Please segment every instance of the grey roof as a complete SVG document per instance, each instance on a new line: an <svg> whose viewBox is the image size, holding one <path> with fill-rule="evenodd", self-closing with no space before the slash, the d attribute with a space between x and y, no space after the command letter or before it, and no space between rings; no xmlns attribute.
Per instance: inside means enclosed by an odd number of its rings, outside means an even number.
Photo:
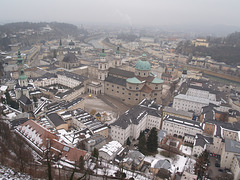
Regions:
<svg viewBox="0 0 240 180"><path fill-rule="evenodd" d="M88 140L89 141L90 140L94 140L95 141L95 145L99 144L100 143L105 140L104 136L103 136L99 134L95 134L91 136Z"/></svg>
<svg viewBox="0 0 240 180"><path fill-rule="evenodd" d="M205 145L208 144L213 144L213 138L211 137L204 136L200 134L197 134L196 136L196 140L194 146L201 146L203 149Z"/></svg>
<svg viewBox="0 0 240 180"><path fill-rule="evenodd" d="M81 75L66 71L59 71L58 70L57 75L60 75L68 77L79 81L83 82L89 78L86 77Z"/></svg>
<svg viewBox="0 0 240 180"><path fill-rule="evenodd" d="M56 113L51 113L53 114L49 114L48 117L49 119L54 125L56 127L62 124L66 124L66 122Z"/></svg>
<svg viewBox="0 0 240 180"><path fill-rule="evenodd" d="M76 104L77 104L82 101L84 100L82 99L84 98L80 97L76 99L63 106L66 110L67 109L75 105Z"/></svg>
<svg viewBox="0 0 240 180"><path fill-rule="evenodd" d="M168 121L174 123L183 125L188 126L194 128L202 129L202 123L196 121L184 119L184 118L177 117L169 115L166 115L163 120L164 121Z"/></svg>
<svg viewBox="0 0 240 180"><path fill-rule="evenodd" d="M66 55L65 56L62 61L65 62L70 63L74 63L78 61L78 60L74 53L69 53Z"/></svg>
<svg viewBox="0 0 240 180"><path fill-rule="evenodd" d="M119 76L117 77L121 76L125 78L131 78L135 76L134 72L124 70L110 67L108 71L109 71L109 75L115 76Z"/></svg>
<svg viewBox="0 0 240 180"><path fill-rule="evenodd" d="M133 161L133 163L137 165L141 163L141 162L145 157L141 152L134 150L130 150L127 156L127 157Z"/></svg>
<svg viewBox="0 0 240 180"><path fill-rule="evenodd" d="M46 73L40 77L35 78L31 78L31 79L36 80L48 79L53 78L57 78L57 75L52 73L46 72L48 73Z"/></svg>
<svg viewBox="0 0 240 180"><path fill-rule="evenodd" d="M171 168L171 165L169 161L165 159L166 160L160 160L154 165L154 169L155 168L159 169L162 168L167 170Z"/></svg>
<svg viewBox="0 0 240 180"><path fill-rule="evenodd" d="M111 76L109 76L104 80L107 82L108 82L122 86L126 86L126 79L119 78Z"/></svg>
<svg viewBox="0 0 240 180"><path fill-rule="evenodd" d="M193 117L193 113L191 112L184 111L179 109L177 109L170 107L166 106L163 111L166 112L180 115L191 118Z"/></svg>
<svg viewBox="0 0 240 180"><path fill-rule="evenodd" d="M215 124L218 128L219 129L219 133L221 133L220 131L222 130L219 128L223 127L222 128L231 130L236 131L240 131L240 123L238 122L230 123L214 120L206 120L205 123Z"/></svg>
<svg viewBox="0 0 240 180"><path fill-rule="evenodd" d="M19 100L21 102L25 105L31 105L32 103L32 102L27 96L23 95L22 94Z"/></svg>
<svg viewBox="0 0 240 180"><path fill-rule="evenodd" d="M240 154L240 142L234 141L230 139L227 139L226 137L225 142L225 150L226 152L230 152Z"/></svg>
<svg viewBox="0 0 240 180"><path fill-rule="evenodd" d="M9 123L11 123L11 125L13 128L24 123L30 119L26 118L20 118L18 119L13 120Z"/></svg>
<svg viewBox="0 0 240 180"><path fill-rule="evenodd" d="M131 124L138 124L143 118L144 117L149 114L157 117L161 117L160 113L161 114L159 109L155 109L152 107L148 107L152 104L144 105L140 103L140 105L136 105L131 108L131 109L127 111L118 118L115 122L110 125L114 126L118 126L124 129L125 129ZM146 101L148 100L143 100ZM148 102L150 102L149 100Z"/></svg>
<svg viewBox="0 0 240 180"><path fill-rule="evenodd" d="M158 133L158 139L159 143L167 134L167 131L163 130L160 130Z"/></svg>
<svg viewBox="0 0 240 180"><path fill-rule="evenodd" d="M202 113L200 114L204 114L204 118L203 121L208 120L213 120L214 118L214 107L219 107L216 105L211 103L207 106L202 107Z"/></svg>

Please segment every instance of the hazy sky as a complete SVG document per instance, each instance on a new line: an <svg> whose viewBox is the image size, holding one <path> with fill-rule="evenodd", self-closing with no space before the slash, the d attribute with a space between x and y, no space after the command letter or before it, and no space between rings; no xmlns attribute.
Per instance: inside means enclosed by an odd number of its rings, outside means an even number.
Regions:
<svg viewBox="0 0 240 180"><path fill-rule="evenodd" d="M226 25L240 26L240 0L0 0L1 4L0 15L0 22L19 21L31 21L35 22L44 21L54 21L76 23L80 24L83 23L112 23L130 25L161 25L187 25L196 24L213 25L217 24Z"/></svg>

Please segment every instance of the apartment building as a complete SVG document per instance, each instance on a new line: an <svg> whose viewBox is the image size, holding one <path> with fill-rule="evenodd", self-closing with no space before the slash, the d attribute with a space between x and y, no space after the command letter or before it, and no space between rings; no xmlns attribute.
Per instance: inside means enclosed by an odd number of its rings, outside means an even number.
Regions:
<svg viewBox="0 0 240 180"><path fill-rule="evenodd" d="M136 139L137 139L141 131L145 130L146 128L150 129L154 127L155 127L160 130L161 119L161 115L160 108L162 107L156 104L152 101L144 99L139 105L134 106L118 118L115 122L110 125L111 127L111 135L112 139L124 144L129 136L130 137Z"/></svg>
<svg viewBox="0 0 240 180"><path fill-rule="evenodd" d="M163 120L162 125L162 129L166 131L169 135L181 138L184 138L184 140L189 142L193 144L196 134L202 134L203 132L202 123L195 121L181 118L173 116L167 115L166 115ZM187 136L187 140L186 138Z"/></svg>

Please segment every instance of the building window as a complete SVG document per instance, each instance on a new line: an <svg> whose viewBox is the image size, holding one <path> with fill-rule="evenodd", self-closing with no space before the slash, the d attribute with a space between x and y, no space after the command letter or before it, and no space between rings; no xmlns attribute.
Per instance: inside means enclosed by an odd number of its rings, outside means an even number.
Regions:
<svg viewBox="0 0 240 180"><path fill-rule="evenodd" d="M114 87L114 85L111 86Z"/></svg>
<svg viewBox="0 0 240 180"><path fill-rule="evenodd" d="M119 86L117 86L117 89L119 89Z"/></svg>
<svg viewBox="0 0 240 180"><path fill-rule="evenodd" d="M145 94L143 94L143 97L145 97Z"/></svg>
<svg viewBox="0 0 240 180"><path fill-rule="evenodd" d="M109 86L108 82L106 85Z"/></svg>
<svg viewBox="0 0 240 180"><path fill-rule="evenodd" d="M116 92L119 93L119 91Z"/></svg>
<svg viewBox="0 0 240 180"><path fill-rule="evenodd" d="M129 89L132 89L131 85L130 87L129 85Z"/></svg>
<svg viewBox="0 0 240 180"><path fill-rule="evenodd" d="M128 95L131 95L131 93L128 93Z"/></svg>
<svg viewBox="0 0 240 180"><path fill-rule="evenodd" d="M155 87L155 89L158 89L158 87Z"/></svg>
<svg viewBox="0 0 240 180"><path fill-rule="evenodd" d="M138 94L135 95L138 96Z"/></svg>

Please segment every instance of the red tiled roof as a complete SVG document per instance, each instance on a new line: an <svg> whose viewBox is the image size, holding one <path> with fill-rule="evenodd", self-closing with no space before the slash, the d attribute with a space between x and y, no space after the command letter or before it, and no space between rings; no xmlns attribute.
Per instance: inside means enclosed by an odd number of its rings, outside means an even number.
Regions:
<svg viewBox="0 0 240 180"><path fill-rule="evenodd" d="M47 146L46 141L47 138L50 139L50 147L51 145L50 151L54 152L54 153L57 157L61 152L61 158L65 157L67 160L72 161L74 162L79 160L80 156L84 156L83 157L88 153L86 151L79 149L78 150L75 146L74 148L58 141L59 139L59 137L46 129L36 122L36 121L30 120L22 124L21 126L27 126L31 127L32 130L36 130L37 134L41 134L41 139L43 140L43 144L39 146Z"/></svg>
<svg viewBox="0 0 240 180"><path fill-rule="evenodd" d="M141 90L143 92L147 93L151 93L152 91L152 90L149 86L145 84Z"/></svg>
<svg viewBox="0 0 240 180"><path fill-rule="evenodd" d="M135 77L141 81L145 81L151 83L155 77L151 76L145 77L136 76L138 77Z"/></svg>
<svg viewBox="0 0 240 180"><path fill-rule="evenodd" d="M36 133L41 135L41 140L42 138L43 142L41 146L45 146L46 148L46 141L47 137L49 139L59 139L59 137L54 134L47 129L42 126L35 121L31 120L29 120L27 121L20 126L28 126L28 124L31 128L31 129L36 131Z"/></svg>
<svg viewBox="0 0 240 180"><path fill-rule="evenodd" d="M54 152L57 157L61 152L61 155L62 159L64 157L70 161L73 161L74 162L79 160L80 156L84 156L83 157L88 153L86 151L79 149L78 150L75 146L74 148L64 144L56 140L52 140L51 143L51 147L50 151Z"/></svg>

